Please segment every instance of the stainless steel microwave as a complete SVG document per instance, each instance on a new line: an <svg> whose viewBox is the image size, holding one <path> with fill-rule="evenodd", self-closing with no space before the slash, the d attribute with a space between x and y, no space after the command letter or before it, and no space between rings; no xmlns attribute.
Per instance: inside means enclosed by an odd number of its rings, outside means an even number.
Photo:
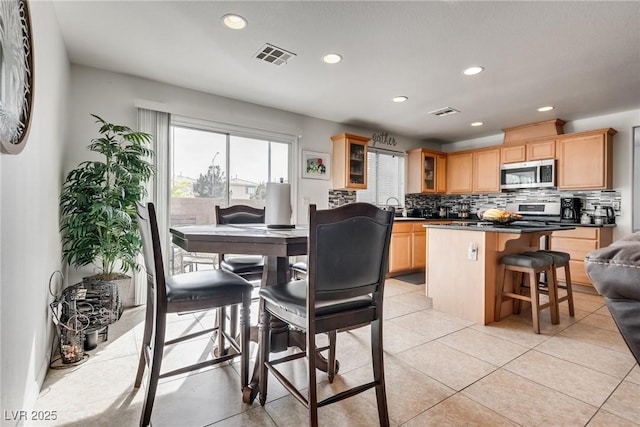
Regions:
<svg viewBox="0 0 640 427"><path fill-rule="evenodd" d="M501 190L510 190L526 188L540 188L555 187L555 159L546 160L505 164L501 165L500 170L500 186Z"/></svg>

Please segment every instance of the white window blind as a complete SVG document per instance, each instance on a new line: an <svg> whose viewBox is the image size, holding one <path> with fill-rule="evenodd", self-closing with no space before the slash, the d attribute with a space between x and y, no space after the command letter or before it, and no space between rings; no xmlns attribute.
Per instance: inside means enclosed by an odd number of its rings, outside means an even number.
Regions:
<svg viewBox="0 0 640 427"><path fill-rule="evenodd" d="M370 148L368 149L367 184L367 189L357 191L357 200L360 202L366 202L378 205L386 205L389 198L396 197L402 206L404 204L405 156L401 153L395 154ZM396 206L399 204L394 200L390 200L388 204Z"/></svg>

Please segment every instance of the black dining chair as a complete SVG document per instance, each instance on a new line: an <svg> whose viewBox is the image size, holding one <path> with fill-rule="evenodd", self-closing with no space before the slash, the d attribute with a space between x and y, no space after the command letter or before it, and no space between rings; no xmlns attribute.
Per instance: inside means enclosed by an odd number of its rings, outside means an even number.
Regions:
<svg viewBox="0 0 640 427"><path fill-rule="evenodd" d="M228 256L225 254L219 254L219 268L238 274L248 280L258 280L261 278L264 266L264 257L260 255L240 255ZM265 221L265 208L256 208L245 205L235 205L225 208L215 205L216 224L263 224Z"/></svg>
<svg viewBox="0 0 640 427"><path fill-rule="evenodd" d="M192 371L240 357L241 391L248 383L249 343L250 311L252 284L234 273L219 269L189 272L165 277L155 209L153 203L145 205L137 203L137 220L141 236L147 279L147 295L145 323L140 358L134 387L139 388L142 383L145 369L148 368L148 373L140 423L141 427L149 425L159 379ZM164 347L216 331L228 340L235 351L225 355L167 372L161 373L161 369ZM219 328L215 327L166 340L166 318L168 313L192 312L219 308L242 304L240 319L240 342L225 332L221 318L223 310L217 310Z"/></svg>
<svg viewBox="0 0 640 427"><path fill-rule="evenodd" d="M259 363L259 389L261 406L266 402L268 372L272 373L292 395L307 407L311 426L318 426L318 408L353 396L371 388L375 388L380 425L388 427L389 421L385 388L383 357L383 293L388 264L389 245L394 214L393 208L384 211L368 203L353 203L333 209L317 210L315 204L309 207L308 269L306 279L276 286L260 288ZM335 331L360 326L371 324L371 347L373 364L373 381L346 390L318 402L316 386L316 353L335 347L335 343L318 349L315 340L315 334L326 333L335 336ZM306 333L306 352L300 352L270 361L270 324L272 316ZM301 358L306 356L308 365L308 393L306 398L277 367L278 364ZM329 356L329 365L335 358L335 354Z"/></svg>

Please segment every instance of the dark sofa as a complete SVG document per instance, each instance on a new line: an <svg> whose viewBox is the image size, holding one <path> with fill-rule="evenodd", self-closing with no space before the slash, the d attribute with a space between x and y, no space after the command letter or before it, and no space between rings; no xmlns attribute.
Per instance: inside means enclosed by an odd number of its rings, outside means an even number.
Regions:
<svg viewBox="0 0 640 427"><path fill-rule="evenodd" d="M585 260L585 266L586 272L594 286L604 297L609 310L626 343L636 359L640 364L640 231L613 242L610 246L587 253Z"/></svg>

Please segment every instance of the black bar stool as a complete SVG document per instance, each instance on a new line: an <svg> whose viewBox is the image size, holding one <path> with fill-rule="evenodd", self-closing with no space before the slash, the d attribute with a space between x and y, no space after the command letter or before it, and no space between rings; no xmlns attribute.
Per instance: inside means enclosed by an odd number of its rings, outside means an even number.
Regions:
<svg viewBox="0 0 640 427"><path fill-rule="evenodd" d="M552 257L546 254L530 253L515 254L503 256L500 261L504 268L503 278L497 290L494 318L495 321L500 321L502 303L509 299L514 299L514 312L520 313L520 301L527 301L531 303L532 309L532 320L534 332L540 334L539 317L539 312L546 308L550 308L551 319L553 324L559 323L557 312L555 272ZM540 304L540 293L547 293L539 289L539 277L541 272L547 272L549 278L548 283L549 302ZM513 276L513 292L505 292L504 288L507 276L510 271ZM525 274L528 279L529 295L521 293L528 287L523 285Z"/></svg>

